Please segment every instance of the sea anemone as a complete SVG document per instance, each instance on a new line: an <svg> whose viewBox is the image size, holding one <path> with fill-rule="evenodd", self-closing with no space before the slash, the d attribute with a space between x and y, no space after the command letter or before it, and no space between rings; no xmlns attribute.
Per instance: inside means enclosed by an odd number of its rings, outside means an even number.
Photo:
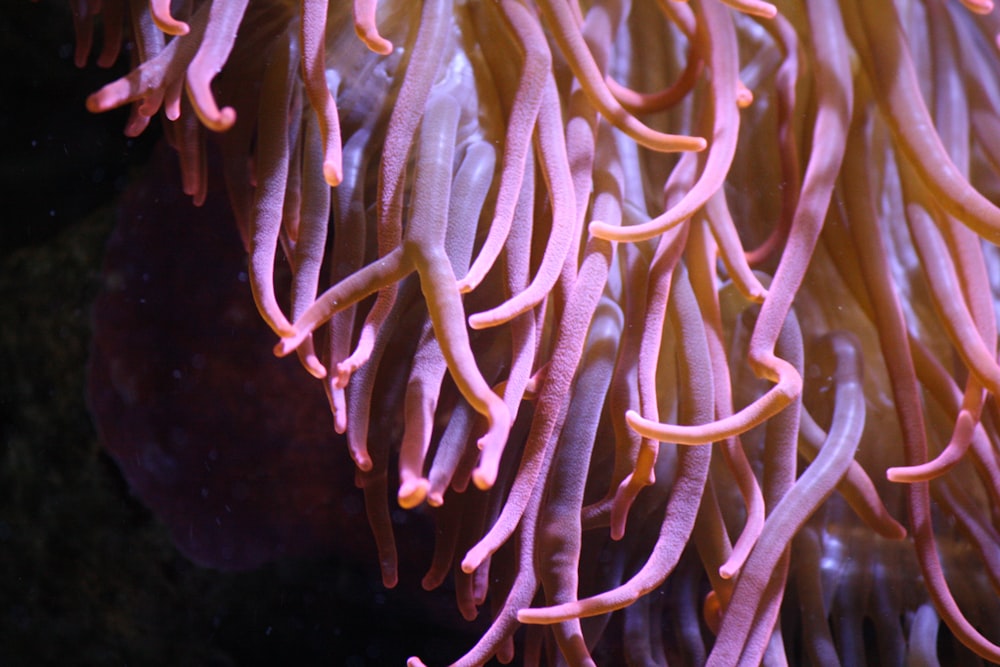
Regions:
<svg viewBox="0 0 1000 667"><path fill-rule="evenodd" d="M1000 223L1000 70L995 35L1000 27L988 0L813 0L772 4L757 0L480 2L355 0L352 10L323 1L77 0L78 63L86 62L96 19L103 23L102 65L113 61L126 31L136 68L87 100L93 112L134 104L126 132L140 133L159 111L180 158L185 191L199 203L207 191L208 136L221 152L225 184L249 257L249 280L260 315L278 337L277 355L292 355L324 385L335 431L345 433L388 587L399 578L390 502L434 517L436 546L423 586L434 589L452 574L460 612L470 620L487 603L493 624L456 664L514 659L639 664L897 664L977 657L1000 663L1000 484L997 337ZM293 272L289 295L276 289L275 266L285 261ZM619 637L624 656L611 655L607 638Z"/></svg>

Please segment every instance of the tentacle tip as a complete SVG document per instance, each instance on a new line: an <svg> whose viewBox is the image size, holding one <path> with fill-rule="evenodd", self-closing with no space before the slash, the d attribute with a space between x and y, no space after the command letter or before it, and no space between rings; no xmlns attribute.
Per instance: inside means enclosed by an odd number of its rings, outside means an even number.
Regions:
<svg viewBox="0 0 1000 667"><path fill-rule="evenodd" d="M336 187L343 181L343 173L342 164L340 161L328 160L323 165L323 171L324 179L330 187Z"/></svg>
<svg viewBox="0 0 1000 667"><path fill-rule="evenodd" d="M110 108L102 103L102 98L99 91L88 96L85 103L86 109L91 113L97 114L108 110Z"/></svg>
<svg viewBox="0 0 1000 667"><path fill-rule="evenodd" d="M235 124L237 117L237 113L235 109L229 106L221 108L215 116L202 115L203 124L209 129L216 132L226 132Z"/></svg>
<svg viewBox="0 0 1000 667"><path fill-rule="evenodd" d="M324 379L327 374L327 368L314 356L309 356L304 360L303 365L307 372L316 379Z"/></svg>
<svg viewBox="0 0 1000 667"><path fill-rule="evenodd" d="M361 30L358 30L358 35L370 51L382 56L388 56L393 52L394 46L392 42L382 37L376 33L372 35L363 34Z"/></svg>
<svg viewBox="0 0 1000 667"><path fill-rule="evenodd" d="M472 474L472 479L475 486L482 491L487 491L492 488L495 482L497 474L496 470L485 469L482 467L477 467Z"/></svg>
<svg viewBox="0 0 1000 667"><path fill-rule="evenodd" d="M719 573L720 577L726 580L731 579L737 575L739 571L739 567L735 565L727 564L723 564L719 569Z"/></svg>
<svg viewBox="0 0 1000 667"><path fill-rule="evenodd" d="M771 19L775 18L778 12L777 7L773 4L765 2L761 4L755 14L757 16L767 19Z"/></svg>
<svg viewBox="0 0 1000 667"><path fill-rule="evenodd" d="M128 122L124 129L124 135L129 138L135 138L139 137L148 125L148 123L139 121L140 122Z"/></svg>
<svg viewBox="0 0 1000 667"><path fill-rule="evenodd" d="M418 657L412 656L407 659L407 667L426 667L425 663Z"/></svg>
<svg viewBox="0 0 1000 667"><path fill-rule="evenodd" d="M401 484L398 493L397 498L399 506L404 509L412 509L420 505L426 497L429 486L428 480L422 478L407 481Z"/></svg>
<svg viewBox="0 0 1000 667"><path fill-rule="evenodd" d="M717 636L721 627L723 611L719 597L713 589L706 595L703 605L703 619L713 634Z"/></svg>
<svg viewBox="0 0 1000 667"><path fill-rule="evenodd" d="M474 330L480 330L488 328L492 325L492 320L487 313L477 313L469 316L468 321L469 327Z"/></svg>
<svg viewBox="0 0 1000 667"><path fill-rule="evenodd" d="M483 562L484 556L475 551L470 551L462 561L460 566L463 573L468 574L473 574Z"/></svg>
<svg viewBox="0 0 1000 667"><path fill-rule="evenodd" d="M896 483L911 483L922 480L914 478L909 467L904 466L902 467L891 467L886 470L886 478L890 481Z"/></svg>
<svg viewBox="0 0 1000 667"><path fill-rule="evenodd" d="M334 429L336 433L342 435L347 432L348 420L346 410L342 403L337 407L331 409L333 419Z"/></svg>
<svg viewBox="0 0 1000 667"><path fill-rule="evenodd" d="M994 3L990 0L963 0L963 3L969 11L977 14L984 15L991 13L994 8Z"/></svg>
<svg viewBox="0 0 1000 667"><path fill-rule="evenodd" d="M398 583L398 574L394 569L391 571L383 571L382 576L382 583L385 588L390 589L395 588Z"/></svg>
<svg viewBox="0 0 1000 667"><path fill-rule="evenodd" d="M370 472L373 468L373 464L372 459L368 456L367 452L359 452L351 454L357 468L362 472Z"/></svg>
<svg viewBox="0 0 1000 667"><path fill-rule="evenodd" d="M902 540L907 537L908 533L905 527L897 522L895 522L891 530L885 531L883 535L885 538L893 540Z"/></svg>
<svg viewBox="0 0 1000 667"><path fill-rule="evenodd" d="M96 62L97 66L103 69L109 68L114 65L117 60L117 53L113 54L102 53L98 58Z"/></svg>
<svg viewBox="0 0 1000 667"><path fill-rule="evenodd" d="M702 137L690 137L688 144L688 146L685 150L692 152L699 152L703 151L707 148L708 144L707 140Z"/></svg>
<svg viewBox="0 0 1000 667"><path fill-rule="evenodd" d="M187 35L190 31L190 26L185 22L177 20L172 18L168 21L162 20L154 16L153 21L157 28L164 33L176 37Z"/></svg>
<svg viewBox="0 0 1000 667"><path fill-rule="evenodd" d="M517 612L517 619L519 623L526 624L537 624L538 622L537 615L533 613L531 609L522 609Z"/></svg>
<svg viewBox="0 0 1000 667"><path fill-rule="evenodd" d="M432 491L428 493L426 501L429 506L435 508L443 506L444 502L443 494L439 491Z"/></svg>
<svg viewBox="0 0 1000 667"><path fill-rule="evenodd" d="M592 221L588 226L588 230L591 236L608 241L613 241L618 240L616 232L620 229L619 228L600 221Z"/></svg>

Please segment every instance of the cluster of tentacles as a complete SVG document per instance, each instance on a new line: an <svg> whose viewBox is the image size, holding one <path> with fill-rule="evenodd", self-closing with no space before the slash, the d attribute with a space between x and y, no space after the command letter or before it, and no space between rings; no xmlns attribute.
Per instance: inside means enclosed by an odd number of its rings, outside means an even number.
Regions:
<svg viewBox="0 0 1000 667"><path fill-rule="evenodd" d="M324 382L337 432L345 432L389 587L397 579L389 485L404 509L427 504L438 525L427 589L453 574L460 610L469 618L489 599L491 628L456 664L513 659L516 630L528 663L561 653L570 664L612 661L602 636L618 637L629 663L902 664L907 658L933 664L939 652L1000 662L1000 425L996 303L1000 280L1000 210L988 200L1000 195L1000 67L994 37L1000 25L987 1L810 0L772 4L755 0L627 1L354 2L353 15L322 0L78 0L79 62L87 60L95 17L103 20L103 64L114 61L127 16L136 70L90 97L93 112L134 103L127 132L137 133L162 109L189 195L204 197L206 129L219 134L226 184L249 252L250 280L260 313L280 338L278 355L296 353L307 371ZM278 260L293 267L290 295L278 295L273 273Z"/></svg>

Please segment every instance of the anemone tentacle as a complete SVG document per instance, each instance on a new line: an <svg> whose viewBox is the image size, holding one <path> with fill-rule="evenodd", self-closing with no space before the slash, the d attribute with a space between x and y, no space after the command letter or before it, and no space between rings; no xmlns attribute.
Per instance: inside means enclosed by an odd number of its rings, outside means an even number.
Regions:
<svg viewBox="0 0 1000 667"><path fill-rule="evenodd" d="M107 66L131 38L136 68L88 98L93 113L133 104L126 132L137 135L160 110L181 165L184 190L199 204L211 187L207 157L215 151L249 258L252 295L282 357L294 352L321 384L356 470L386 587L396 585L413 545L396 545L392 506L431 514L439 527L423 586L441 587L452 574L459 611L469 620L489 604L490 627L455 665L560 654L570 664L592 664L622 638L624 660L694 664L934 661L936 651L1000 662L1000 501L998 316L1000 312L1000 60L996 39L1000 23L989 0L809 0L803 3L732 0L645 3L611 0L254 1L75 0L76 62L85 64L99 24L106 38L97 63ZM279 266L292 271L286 295ZM873 631L880 648L863 645Z"/></svg>

